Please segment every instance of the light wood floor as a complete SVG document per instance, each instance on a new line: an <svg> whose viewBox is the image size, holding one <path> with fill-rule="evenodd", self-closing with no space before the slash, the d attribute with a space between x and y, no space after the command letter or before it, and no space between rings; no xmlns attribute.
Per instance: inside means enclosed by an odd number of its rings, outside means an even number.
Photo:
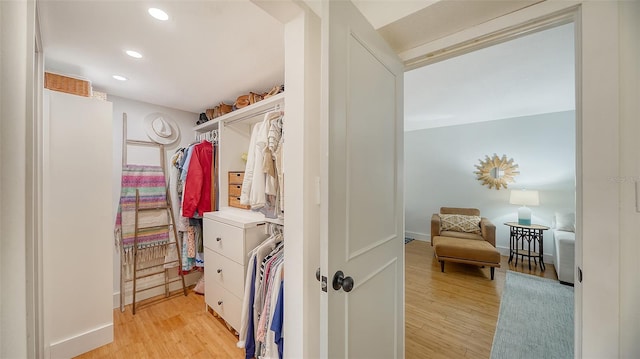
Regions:
<svg viewBox="0 0 640 359"><path fill-rule="evenodd" d="M405 355L407 359L428 358L488 358L496 325L501 295L507 269L557 279L553 265L546 263L547 271L541 272L536 265L529 272L527 264L516 267L507 263L508 257L503 257L501 268L496 269L495 280L491 282L488 268L452 263L446 263L445 273L441 273L439 264L434 260L432 248L428 242L413 241L405 245L405 316L406 324ZM179 296L138 310L136 315L132 316L130 305L124 313L114 309L114 342L77 357L83 359L108 358L244 358L244 351L235 347L237 338L229 331L224 323L205 311L204 297L190 292L187 297Z"/></svg>
<svg viewBox="0 0 640 359"><path fill-rule="evenodd" d="M415 240L405 245L405 358L489 358L507 269L553 279L557 279L553 265L545 263L546 271L542 272L532 263L532 271L528 270L528 260L523 267L519 261L518 266L508 263L508 257L502 257L501 268L496 268L494 281L490 281L490 269L455 263L446 263L444 274L440 269L440 265L433 257L433 249L429 243Z"/></svg>

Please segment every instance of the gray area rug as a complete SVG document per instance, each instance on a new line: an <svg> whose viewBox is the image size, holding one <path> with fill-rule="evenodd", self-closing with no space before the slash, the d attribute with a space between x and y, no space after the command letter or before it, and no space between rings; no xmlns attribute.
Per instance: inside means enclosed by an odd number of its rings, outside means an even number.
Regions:
<svg viewBox="0 0 640 359"><path fill-rule="evenodd" d="M494 336L491 354L491 359L548 358L558 358L567 359L574 358L574 292L573 287L563 285L556 281L515 272L507 271L505 286L502 295L496 331Z"/></svg>

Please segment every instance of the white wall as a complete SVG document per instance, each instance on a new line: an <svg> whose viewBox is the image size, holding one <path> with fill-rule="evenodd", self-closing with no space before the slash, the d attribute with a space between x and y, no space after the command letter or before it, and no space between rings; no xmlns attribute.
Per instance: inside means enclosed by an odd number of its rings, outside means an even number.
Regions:
<svg viewBox="0 0 640 359"><path fill-rule="evenodd" d="M640 125L637 120L640 116L640 71L638 67L640 60L640 42L638 38L640 31L640 1L630 2L620 3L619 15L620 19L620 100L621 112L620 149L621 171L619 180L621 188L621 227L620 260L622 264L620 274L621 299L620 304L620 352L626 356L636 358L640 357L640 342L637 337L640 332L640 311L637 306L640 301L640 288L637 274L640 270L640 265L637 258L640 253L640 242L637 237L640 230L640 212L636 206L640 205L636 186L640 186L640 163L638 159L640 152L640 145L638 138L640 131Z"/></svg>
<svg viewBox="0 0 640 359"><path fill-rule="evenodd" d="M26 180L25 175L27 163L26 153L26 124L30 119L27 112L29 81L29 55L34 53L34 38L28 38L29 28L34 26L35 22L30 21L27 1L0 1L0 89L0 157L2 165L0 171L0 335L0 358L27 358L27 323L26 270L26 244L27 240L25 231L27 224L25 208L26 202Z"/></svg>
<svg viewBox="0 0 640 359"><path fill-rule="evenodd" d="M150 141L145 131L144 118L151 113L160 112L168 115L179 126L180 136L175 143L165 146L165 155L168 170L170 158L178 148L187 146L195 141L193 128L198 120L198 114L188 112L152 104L109 95L107 99L113 103L113 154L112 177L113 188L112 197L112 223L114 223L120 196L122 167L123 116L123 112L127 114L127 139ZM159 152L154 148L147 148L139 146L129 146L127 150L128 163L155 165L159 165ZM114 245L113 252L113 308L119 307L120 277L120 261L119 252ZM157 288L157 291L151 290L142 293L138 298L142 299L163 293L163 288ZM200 277L201 273L193 273L186 277L187 285L193 284ZM128 294L125 299L125 303L131 303L130 282L126 288ZM177 289L179 282L175 282L170 284L172 290ZM157 280L159 278L153 278L149 281Z"/></svg>
<svg viewBox="0 0 640 359"><path fill-rule="evenodd" d="M109 217L111 211L109 207L112 185L110 180L112 141L110 136L112 103L48 90L44 94L43 178L43 266L45 345L50 346L50 358L69 358L111 342L113 338L113 319L110 292L112 279L111 260L107 254L113 243L113 225Z"/></svg>
<svg viewBox="0 0 640 359"><path fill-rule="evenodd" d="M562 112L407 132L405 134L405 219L407 236L418 239L429 240L431 214L438 212L440 207L472 207L481 209L481 215L490 219L496 226L496 245L505 254L509 252L509 230L503 223L509 221L517 221L517 205L509 205L509 189L539 190L540 206L532 207L532 222L550 226L555 211L575 209L575 111ZM520 173L508 189L495 190L482 185L474 173L480 160L495 153L500 157L504 154L518 164ZM553 245L551 231L546 231L544 239L544 252L550 264L553 253Z"/></svg>
<svg viewBox="0 0 640 359"><path fill-rule="evenodd" d="M300 11L296 17L285 24L285 86L287 90L286 101L284 171L286 175L285 201L286 215L285 240L285 254L287 270L286 279L285 301L287 308L284 319L287 336L285 343L285 352L287 357L296 358L313 358L319 354L320 320L320 307L319 284L315 279L315 272L320 264L320 206L315 200L317 188L316 181L320 175L320 139L319 135L320 113L320 89L317 85L320 80L320 20L311 10Z"/></svg>

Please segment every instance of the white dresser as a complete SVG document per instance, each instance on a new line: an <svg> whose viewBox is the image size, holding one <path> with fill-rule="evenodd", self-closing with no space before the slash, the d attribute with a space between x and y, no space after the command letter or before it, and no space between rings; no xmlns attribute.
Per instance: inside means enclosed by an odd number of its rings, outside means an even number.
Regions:
<svg viewBox="0 0 640 359"><path fill-rule="evenodd" d="M247 253L267 238L265 222L261 215L231 208L226 208L220 211L205 213L203 223L205 272L205 303L237 331L240 329L241 307L244 294L244 283L246 275Z"/></svg>

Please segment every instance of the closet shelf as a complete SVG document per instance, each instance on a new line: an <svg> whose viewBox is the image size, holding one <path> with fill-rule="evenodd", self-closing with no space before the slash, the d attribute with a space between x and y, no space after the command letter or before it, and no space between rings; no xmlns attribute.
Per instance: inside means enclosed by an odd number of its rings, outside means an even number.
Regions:
<svg viewBox="0 0 640 359"><path fill-rule="evenodd" d="M192 131L199 132L206 132L218 128L218 124L221 122L234 122L238 120L247 119L259 115L263 112L268 110L273 107L284 102L285 92L283 92L253 104L221 116L194 127Z"/></svg>

